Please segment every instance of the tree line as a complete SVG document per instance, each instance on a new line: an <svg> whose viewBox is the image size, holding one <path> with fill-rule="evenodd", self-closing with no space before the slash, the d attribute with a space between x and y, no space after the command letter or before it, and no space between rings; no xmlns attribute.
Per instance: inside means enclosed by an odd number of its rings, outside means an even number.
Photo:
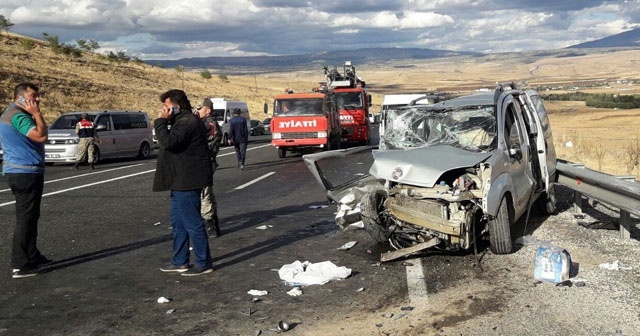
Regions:
<svg viewBox="0 0 640 336"><path fill-rule="evenodd" d="M597 108L608 108L629 109L640 108L640 96L636 95L630 95L608 94L604 93L600 94L595 94L579 92L571 92L569 93L560 94L556 93L543 96L543 99L549 100L570 101L584 101L587 106Z"/></svg>

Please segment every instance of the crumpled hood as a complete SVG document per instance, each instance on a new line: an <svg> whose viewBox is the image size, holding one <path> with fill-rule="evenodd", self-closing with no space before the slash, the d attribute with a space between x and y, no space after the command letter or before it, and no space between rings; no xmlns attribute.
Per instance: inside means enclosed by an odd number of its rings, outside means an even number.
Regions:
<svg viewBox="0 0 640 336"><path fill-rule="evenodd" d="M418 148L406 150L372 150L374 161L370 169L370 174L377 178L412 185L424 187L432 187L437 183L440 176L447 171L455 169L471 167L485 160L490 157L493 153L475 153L451 146L447 145L438 145L434 146Z"/></svg>

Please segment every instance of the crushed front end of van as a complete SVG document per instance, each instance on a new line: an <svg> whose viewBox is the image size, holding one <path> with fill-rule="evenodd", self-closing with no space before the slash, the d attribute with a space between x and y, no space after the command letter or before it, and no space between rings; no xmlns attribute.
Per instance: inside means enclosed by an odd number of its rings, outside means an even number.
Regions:
<svg viewBox="0 0 640 336"><path fill-rule="evenodd" d="M501 88L497 93L461 97L429 106L415 106L391 110L386 113L378 150L371 151L372 163L366 176L334 187L328 182L322 182L328 192L329 198L339 206L337 222L343 226L359 220L371 238L378 242L387 242L396 250L382 255L383 262L429 248L451 250L470 249L483 234L489 233L490 247L494 253L510 253L512 248L510 226L537 199L544 209L554 211L553 189L546 186L543 181L549 180L548 171L542 172L541 158L535 157L529 153L551 153L555 161L555 150L544 147L543 130L535 108L525 91ZM307 155L303 158L315 177L327 180L318 161L329 158Z"/></svg>

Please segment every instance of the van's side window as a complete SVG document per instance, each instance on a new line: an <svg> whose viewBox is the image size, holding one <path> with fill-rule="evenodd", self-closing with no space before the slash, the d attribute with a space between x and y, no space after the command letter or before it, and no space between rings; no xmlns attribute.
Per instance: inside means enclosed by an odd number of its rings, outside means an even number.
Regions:
<svg viewBox="0 0 640 336"><path fill-rule="evenodd" d="M96 119L95 124L96 127L102 125L106 128L102 129L97 130L99 131L110 131L111 129L111 125L109 121L109 115L107 114L102 114Z"/></svg>
<svg viewBox="0 0 640 336"><path fill-rule="evenodd" d="M147 121L144 114L130 114L128 116L130 120L130 125L129 123L130 128L147 128L148 126Z"/></svg>
<svg viewBox="0 0 640 336"><path fill-rule="evenodd" d="M521 138L522 138L518 123L513 104L509 104L505 116L505 139L507 146L507 148L511 148L515 145L519 147L522 142Z"/></svg>

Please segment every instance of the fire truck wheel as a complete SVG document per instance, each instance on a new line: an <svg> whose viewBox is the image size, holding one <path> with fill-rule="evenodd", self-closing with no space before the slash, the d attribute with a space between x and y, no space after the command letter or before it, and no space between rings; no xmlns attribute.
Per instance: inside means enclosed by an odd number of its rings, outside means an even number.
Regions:
<svg viewBox="0 0 640 336"><path fill-rule="evenodd" d="M279 147L278 150L278 154L279 158L285 158L286 156L286 149L282 147Z"/></svg>

